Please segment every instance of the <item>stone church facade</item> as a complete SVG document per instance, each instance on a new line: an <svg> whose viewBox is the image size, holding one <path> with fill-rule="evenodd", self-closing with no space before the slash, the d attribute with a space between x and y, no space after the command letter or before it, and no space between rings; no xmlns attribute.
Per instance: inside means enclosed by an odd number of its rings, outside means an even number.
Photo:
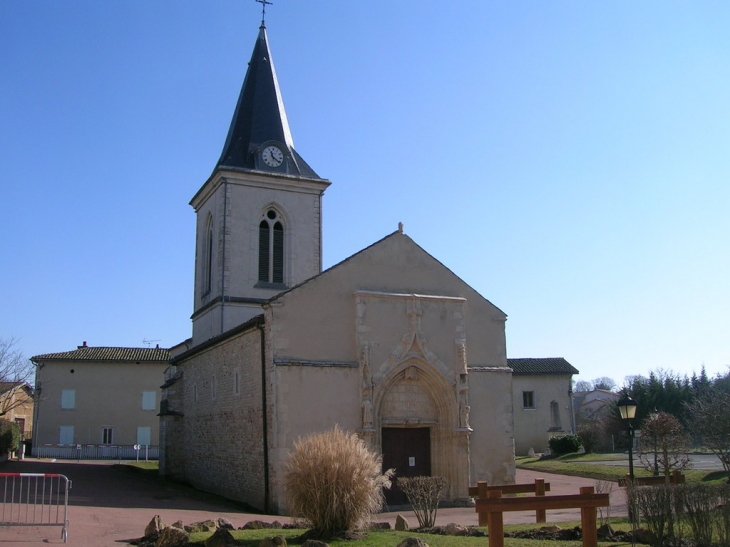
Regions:
<svg viewBox="0 0 730 547"><path fill-rule="evenodd" d="M294 149L265 31L262 23L221 158L210 177L191 200L197 216L195 292L192 336L187 350L173 357L163 386L160 429L160 472L274 514L286 511L282 471L295 441L301 436L338 426L358 434L399 476L438 475L447 479L446 501L462 503L468 499L468 486L482 479L496 484L515 481L512 372L506 360L505 314L413 241L401 228L327 270L322 272L322 198L330 182L320 177ZM404 501L397 490L387 495L390 505Z"/></svg>

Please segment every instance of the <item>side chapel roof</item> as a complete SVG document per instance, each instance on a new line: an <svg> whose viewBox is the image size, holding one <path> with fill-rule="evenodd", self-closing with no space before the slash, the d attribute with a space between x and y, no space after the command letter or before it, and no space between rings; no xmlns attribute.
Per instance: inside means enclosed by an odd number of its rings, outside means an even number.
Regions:
<svg viewBox="0 0 730 547"><path fill-rule="evenodd" d="M507 358L507 364L513 371L513 375L531 375L560 374L572 374L576 375L580 372L563 358Z"/></svg>

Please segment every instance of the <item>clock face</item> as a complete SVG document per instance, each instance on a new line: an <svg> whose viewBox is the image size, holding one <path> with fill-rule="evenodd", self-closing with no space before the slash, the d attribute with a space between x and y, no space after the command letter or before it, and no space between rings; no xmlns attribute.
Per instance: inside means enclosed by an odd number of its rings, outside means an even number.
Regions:
<svg viewBox="0 0 730 547"><path fill-rule="evenodd" d="M282 151L277 147L272 145L266 147L262 152L262 158L265 164L271 167L278 167L283 163L284 159L284 155Z"/></svg>

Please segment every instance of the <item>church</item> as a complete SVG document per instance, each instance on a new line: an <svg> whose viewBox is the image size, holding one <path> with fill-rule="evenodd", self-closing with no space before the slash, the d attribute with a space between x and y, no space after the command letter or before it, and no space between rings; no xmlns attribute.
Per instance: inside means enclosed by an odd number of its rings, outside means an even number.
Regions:
<svg viewBox="0 0 730 547"><path fill-rule="evenodd" d="M504 313L411 239L402 227L323 272L322 265L322 199L329 184L295 151L265 29L262 21L220 160L191 201L197 220L192 338L173 356L163 384L160 417L160 473L271 513L284 513L283 469L295 441L301 436L335 427L357 433L397 476L436 475L446 478L445 502L467 503L469 485L483 479L495 484L514 482L515 467L513 377L507 358ZM389 506L406 502L397 487L386 494ZM570 374L563 392L570 393Z"/></svg>

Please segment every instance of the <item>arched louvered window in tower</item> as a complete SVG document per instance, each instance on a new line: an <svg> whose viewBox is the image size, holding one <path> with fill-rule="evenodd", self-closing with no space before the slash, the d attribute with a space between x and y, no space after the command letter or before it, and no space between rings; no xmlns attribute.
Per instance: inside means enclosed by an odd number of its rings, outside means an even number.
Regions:
<svg viewBox="0 0 730 547"><path fill-rule="evenodd" d="M283 222L279 214L273 209L268 209L265 214L259 225L259 253L258 276L258 282L284 284L284 227Z"/></svg>
<svg viewBox="0 0 730 547"><path fill-rule="evenodd" d="M204 294L209 293L212 288L213 266L213 226L212 217L209 216L206 223L206 227L204 237L202 284L202 289Z"/></svg>

